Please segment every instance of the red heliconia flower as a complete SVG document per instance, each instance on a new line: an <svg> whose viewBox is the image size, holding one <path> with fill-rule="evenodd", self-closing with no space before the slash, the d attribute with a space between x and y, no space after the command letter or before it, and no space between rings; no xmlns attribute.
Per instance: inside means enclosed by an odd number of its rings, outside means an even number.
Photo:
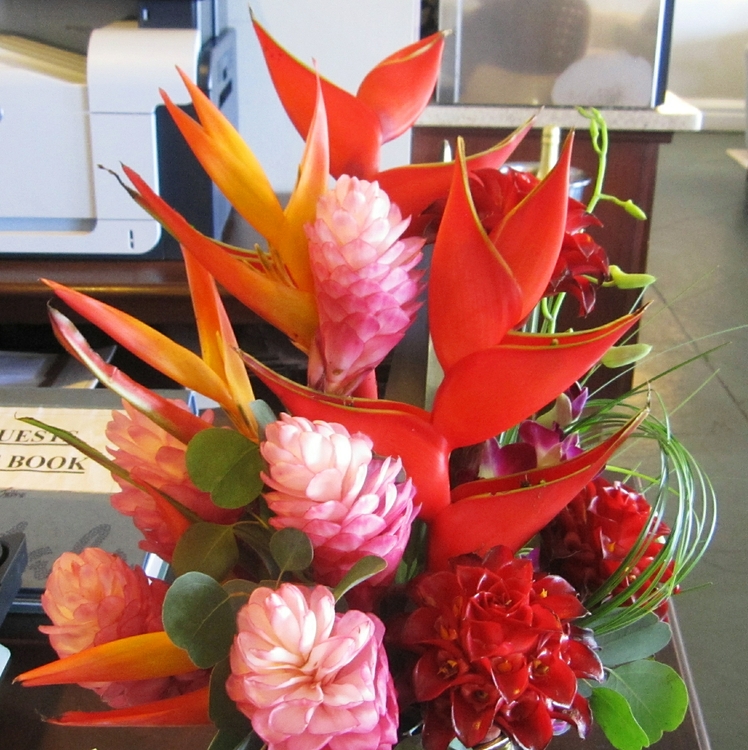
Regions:
<svg viewBox="0 0 748 750"><path fill-rule="evenodd" d="M650 522L651 507L644 496L620 482L610 482L601 476L587 485L542 532L544 568L564 577L585 597L593 593L616 572ZM611 594L618 594L634 582L653 561L660 552L670 531L664 522L657 519L650 530L640 556L629 569ZM662 583L672 576L672 563L665 570L657 573ZM638 591L643 592L651 581L651 577Z"/></svg>
<svg viewBox="0 0 748 750"><path fill-rule="evenodd" d="M509 549L496 546L482 560L476 556L463 556L452 561L452 569L422 576L414 582L412 594L418 606L405 623L402 633L403 645L421 653L413 674L415 697L426 705L423 739L425 750L444 750L455 736L468 748L505 734L525 750L541 750L552 740L555 722L575 726L581 737L587 734L591 716L585 699L577 693L577 678L602 679L603 671L589 634L570 623L586 612L571 586L558 576L534 575L531 560L515 558Z"/></svg>
<svg viewBox="0 0 748 750"><path fill-rule="evenodd" d="M545 294L569 292L576 298L580 306L580 314L587 315L594 307L597 287L609 274L607 252L582 230L590 226L601 226L601 222L593 215L587 212L584 205L573 198L569 198L565 231L560 253ZM490 234L511 210L534 189L540 181L534 174L510 169L502 170L482 169L471 172L471 188L479 215L486 231Z"/></svg>
<svg viewBox="0 0 748 750"><path fill-rule="evenodd" d="M584 204L569 197L566 226L560 253L546 290L547 295L568 292L578 300L581 315L588 315L594 307L596 296L596 287L608 277L609 269L607 254L583 228L602 225L595 216L586 212ZM485 231L490 235L506 217L541 181L531 173L510 169L500 170L489 168L481 168L469 171L469 184L477 215ZM432 241L436 234L446 202L445 198L433 204L419 216L413 219L413 226L417 226Z"/></svg>

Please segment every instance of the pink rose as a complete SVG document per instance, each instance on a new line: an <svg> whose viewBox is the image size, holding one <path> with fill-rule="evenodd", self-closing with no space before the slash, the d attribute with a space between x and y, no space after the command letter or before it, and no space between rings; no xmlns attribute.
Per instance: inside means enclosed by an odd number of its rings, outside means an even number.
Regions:
<svg viewBox="0 0 748 750"><path fill-rule="evenodd" d="M397 710L395 691L382 642L384 627L376 617L354 610L336 615L334 597L327 587L308 588L284 583L276 590L262 587L255 590L238 615L238 632L231 650L231 675L227 682L227 691L238 707L252 722L253 728L272 750L386 750L396 742Z"/></svg>

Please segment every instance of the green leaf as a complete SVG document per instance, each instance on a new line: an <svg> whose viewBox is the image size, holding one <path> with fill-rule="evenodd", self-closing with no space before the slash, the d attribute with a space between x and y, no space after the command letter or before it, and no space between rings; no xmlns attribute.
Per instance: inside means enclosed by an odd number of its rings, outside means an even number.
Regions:
<svg viewBox="0 0 748 750"><path fill-rule="evenodd" d="M671 638L671 631L667 624L659 620L656 615L650 613L626 627L596 636L597 643L601 650L598 655L605 666L612 667L646 658L658 652L668 644Z"/></svg>
<svg viewBox="0 0 748 750"><path fill-rule="evenodd" d="M236 629L235 615L230 602L229 594L211 577L198 572L191 572L177 578L166 593L163 609L163 621L164 627L171 640L178 646L186 650L194 663L201 668L208 668L227 657Z"/></svg>
<svg viewBox="0 0 748 750"><path fill-rule="evenodd" d="M605 686L623 695L629 704L635 719L646 733L651 744L657 742L665 731L671 731L677 728L683 720L688 706L688 694L685 684L675 670L664 664L651 660L642 660L623 665L614 670L610 670Z"/></svg>
<svg viewBox="0 0 748 750"><path fill-rule="evenodd" d="M363 581L368 579L387 568L387 562L379 556L369 555L358 560L335 588L333 592L337 602L349 590Z"/></svg>
<svg viewBox="0 0 748 750"><path fill-rule="evenodd" d="M209 575L217 581L222 581L238 562L239 554L232 526L205 522L200 522L188 527L177 543L171 564L178 576L194 571Z"/></svg>
<svg viewBox="0 0 748 750"><path fill-rule="evenodd" d="M604 687L597 687L592 690L590 705L595 722L599 725L612 745L618 750L639 750L650 745L648 736L637 722L625 697L614 690Z"/></svg>
<svg viewBox="0 0 748 750"><path fill-rule="evenodd" d="M313 559L313 548L310 540L302 531L292 528L285 528L276 532L270 539L270 552L282 571L300 571L308 568Z"/></svg>
<svg viewBox="0 0 748 750"><path fill-rule="evenodd" d="M396 574L395 583L402 584L406 583L417 575L421 570L423 566L427 542L428 528L425 522L418 518L415 518L411 528L410 536Z"/></svg>
<svg viewBox="0 0 748 750"><path fill-rule="evenodd" d="M265 401L260 399L256 399L249 404L250 409L257 422L260 441L265 441L265 430L266 426L278 420L275 414Z"/></svg>
<svg viewBox="0 0 748 750"><path fill-rule="evenodd" d="M247 602L251 594L258 586L256 583L242 579L233 579L223 584L222 587L229 598L229 602L235 617L238 612Z"/></svg>
<svg viewBox="0 0 748 750"><path fill-rule="evenodd" d="M225 688L226 682L231 673L230 662L228 657L216 664L211 673L209 695L209 715L211 720L217 728L235 733L241 738L245 737L252 729L249 719L239 711L235 703L228 695Z"/></svg>
<svg viewBox="0 0 748 750"><path fill-rule="evenodd" d="M233 526L235 537L241 542L248 547L258 556L265 567L267 572L270 577L277 577L279 573L277 565L270 551L270 539L274 532L272 529L265 528L257 522L249 521L243 521L237 523Z"/></svg>
<svg viewBox="0 0 748 750"><path fill-rule="evenodd" d="M189 443L186 454L187 469L194 484L201 490L210 492L214 503L220 507L232 509L244 507L255 499L261 492L263 485L260 475L263 465L258 445L236 431L218 428L211 428L199 432Z"/></svg>

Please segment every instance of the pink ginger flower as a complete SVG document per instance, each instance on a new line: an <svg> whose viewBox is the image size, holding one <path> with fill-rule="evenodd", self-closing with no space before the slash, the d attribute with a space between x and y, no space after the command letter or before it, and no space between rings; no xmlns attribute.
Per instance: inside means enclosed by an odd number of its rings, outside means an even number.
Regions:
<svg viewBox="0 0 748 750"><path fill-rule="evenodd" d="M388 750L395 743L398 717L395 691L382 641L385 626L374 616L355 610L336 615L334 596L325 586L309 588L284 583L276 590L263 587L255 589L237 617L238 633L235 637L230 656L231 672L226 684L227 693L252 723L254 731L268 744L268 750Z"/></svg>
<svg viewBox="0 0 748 750"><path fill-rule="evenodd" d="M282 414L280 420L268 426L261 452L268 464L268 474L263 474L263 479L274 491L265 493L265 499L275 516L270 522L276 528L298 528L310 538L315 552L313 564L316 581L334 587L360 558L375 554L387 561L387 568L351 591L347 597L356 607L370 609L380 590L392 581L408 540L412 522L417 512L413 504L414 489L411 481L396 482L403 466L398 458L377 459L372 455L372 440L360 433L352 435L340 424L309 420Z"/></svg>
<svg viewBox="0 0 748 750"><path fill-rule="evenodd" d="M80 555L66 551L54 562L41 603L53 626L40 626L40 631L48 635L52 646L61 658L77 653L87 648L136 635L163 630L161 609L168 586L164 581L148 579L140 566L131 567L119 557L98 548L85 548ZM181 676L135 681L88 683L82 685L95 690L111 707L120 708L175 696L190 691L207 684L208 673L202 670Z"/></svg>
<svg viewBox="0 0 748 750"><path fill-rule="evenodd" d="M306 227L320 323L309 357L308 380L311 387L330 393L349 395L402 338L421 304L414 300L421 290L422 272L414 270L422 256L421 249L425 240L419 237L399 239L409 223L377 183L343 175L332 189L319 199L316 222Z"/></svg>
<svg viewBox="0 0 748 750"><path fill-rule="evenodd" d="M190 481L185 462L186 446L124 401L124 412L114 411L106 432L107 438L117 447L108 449L117 464L128 471L132 477L162 491L194 512L203 520L216 523L234 523L242 511L221 509L213 503L209 493L200 490ZM111 496L112 506L122 514L131 517L145 538L139 546L146 551L153 552L170 562L178 540L169 529L152 497L124 480L114 476L122 491ZM213 415L209 412L204 416L207 428L212 423ZM174 401L181 406L187 408L182 401Z"/></svg>

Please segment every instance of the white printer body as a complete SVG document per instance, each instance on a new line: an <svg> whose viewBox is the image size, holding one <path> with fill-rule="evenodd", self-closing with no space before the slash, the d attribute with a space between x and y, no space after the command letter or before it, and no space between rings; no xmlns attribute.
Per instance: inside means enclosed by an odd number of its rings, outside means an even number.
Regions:
<svg viewBox="0 0 748 750"><path fill-rule="evenodd" d="M192 28L139 28L137 22L122 20L92 31L86 56L11 34L0 35L0 255L57 256L175 257L178 250L172 238L164 237L160 225L136 205L109 170L117 171L122 163L136 170L163 198L180 204L179 195L211 215L203 222L187 217L204 232L219 234L229 210L202 171L191 180L189 171L198 168L164 110L158 89L164 89L177 104L189 106L189 99L176 71L177 66L205 89L223 107L232 97L235 63L232 30L204 45L200 31Z"/></svg>

